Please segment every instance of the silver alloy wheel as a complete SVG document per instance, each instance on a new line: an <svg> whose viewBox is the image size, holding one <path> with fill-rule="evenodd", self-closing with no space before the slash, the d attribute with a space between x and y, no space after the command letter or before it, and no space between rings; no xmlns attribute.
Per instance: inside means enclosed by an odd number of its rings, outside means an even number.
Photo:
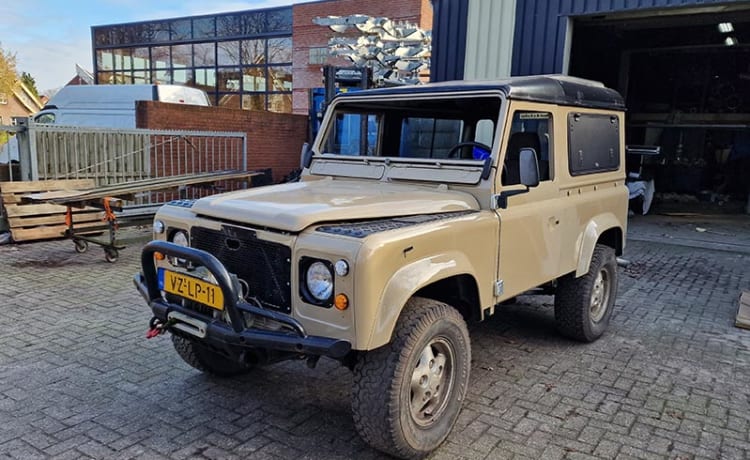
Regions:
<svg viewBox="0 0 750 460"><path fill-rule="evenodd" d="M412 375L410 389L410 409L413 420L420 426L427 426L439 419L449 401L449 396L453 390L455 375L454 367L455 359L453 348L449 342L440 336L432 339L422 351Z"/></svg>
<svg viewBox="0 0 750 460"><path fill-rule="evenodd" d="M603 266L597 275L592 288L590 307L590 320L595 323L602 319L606 312L609 301L611 282L608 271Z"/></svg>

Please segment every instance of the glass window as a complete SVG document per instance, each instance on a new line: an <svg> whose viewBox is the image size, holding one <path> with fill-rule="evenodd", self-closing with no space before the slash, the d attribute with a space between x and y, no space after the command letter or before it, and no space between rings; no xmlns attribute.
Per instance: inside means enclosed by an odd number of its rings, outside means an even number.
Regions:
<svg viewBox="0 0 750 460"><path fill-rule="evenodd" d="M447 158L453 146L461 142L464 124L462 120L415 117L402 119L400 150L400 156L418 158ZM455 158L461 153L456 151Z"/></svg>
<svg viewBox="0 0 750 460"><path fill-rule="evenodd" d="M333 140L333 145L329 145L327 152L336 154L347 155L365 155L369 156L376 155L377 149L378 117L374 114L344 113L339 113L336 115Z"/></svg>
<svg viewBox="0 0 750 460"><path fill-rule="evenodd" d="M222 37L233 37L263 34L265 30L265 13L260 11L247 13L223 15L217 17L217 36Z"/></svg>
<svg viewBox="0 0 750 460"><path fill-rule="evenodd" d="M292 93L280 94L270 94L267 96L268 100L268 110L270 111L282 113L292 113Z"/></svg>
<svg viewBox="0 0 750 460"><path fill-rule="evenodd" d="M148 23L135 24L131 26L132 39L132 43L145 43L164 42L169 40L169 35L168 24L163 22L150 22Z"/></svg>
<svg viewBox="0 0 750 460"><path fill-rule="evenodd" d="M229 93L225 94L218 94L218 101L216 105L227 108L231 108L240 109L241 99L240 94L236 93Z"/></svg>
<svg viewBox="0 0 750 460"><path fill-rule="evenodd" d="M292 33L292 8L290 7L285 8L267 12L267 27L266 32L270 33L277 32L285 32Z"/></svg>
<svg viewBox="0 0 750 460"><path fill-rule="evenodd" d="M292 66L270 66L268 69L268 86L267 90L271 92L288 91L292 90Z"/></svg>
<svg viewBox="0 0 750 460"><path fill-rule="evenodd" d="M165 69L162 70L155 70L151 72L152 83L165 84L171 84L171 71Z"/></svg>
<svg viewBox="0 0 750 460"><path fill-rule="evenodd" d="M268 39L268 63L288 63L292 62L292 42L291 38L280 38L276 39Z"/></svg>
<svg viewBox="0 0 750 460"><path fill-rule="evenodd" d="M170 58L170 46L160 46L158 47L151 47L151 68L163 69L171 67Z"/></svg>
<svg viewBox="0 0 750 460"><path fill-rule="evenodd" d="M95 46L104 46L112 44L111 35L111 29L108 27L101 28L94 28L94 40Z"/></svg>
<svg viewBox="0 0 750 460"><path fill-rule="evenodd" d="M173 74L173 83L177 84L181 84L185 85L192 84L193 78L193 73L192 69L180 69L176 68L172 70Z"/></svg>
<svg viewBox="0 0 750 460"><path fill-rule="evenodd" d="M221 42L217 44L217 65L222 66L238 66L240 63L240 41L230 41L228 42Z"/></svg>
<svg viewBox="0 0 750 460"><path fill-rule="evenodd" d="M241 42L241 50L242 64L249 65L265 64L265 40L245 40Z"/></svg>
<svg viewBox="0 0 750 460"><path fill-rule="evenodd" d="M148 24L151 26L151 37L154 42L168 42L170 39L170 22L156 22Z"/></svg>
<svg viewBox="0 0 750 460"><path fill-rule="evenodd" d="M112 27L112 44L120 44L124 45L133 43L133 30L132 26L119 26L115 27Z"/></svg>
<svg viewBox="0 0 750 460"><path fill-rule="evenodd" d="M172 56L172 66L176 68L188 67L192 67L192 46L188 44L189 45L174 45L171 52Z"/></svg>
<svg viewBox="0 0 750 460"><path fill-rule="evenodd" d="M114 76L112 83L115 84L131 84L133 83L132 78L132 73L130 72L116 72L115 71Z"/></svg>
<svg viewBox="0 0 750 460"><path fill-rule="evenodd" d="M265 95L262 93L258 93L254 94L242 94L242 109L247 110L265 110Z"/></svg>
<svg viewBox="0 0 750 460"><path fill-rule="evenodd" d="M113 53L109 50L96 50L97 64L97 69L101 71L104 70L113 70L114 68Z"/></svg>
<svg viewBox="0 0 750 460"><path fill-rule="evenodd" d="M216 86L216 73L215 69L195 69L195 86L209 93L215 92Z"/></svg>
<svg viewBox="0 0 750 460"><path fill-rule="evenodd" d="M193 19L193 38L197 39L210 38L214 38L216 34L215 33L215 17L207 17L203 18L199 18Z"/></svg>
<svg viewBox="0 0 750 460"><path fill-rule="evenodd" d="M215 43L199 43L193 45L193 51L194 64L196 67L201 66L214 66L216 61L215 60Z"/></svg>
<svg viewBox="0 0 750 460"><path fill-rule="evenodd" d="M243 91L266 91L266 67L250 67L243 69Z"/></svg>
<svg viewBox="0 0 750 460"><path fill-rule="evenodd" d="M114 77L112 72L98 72L97 74L96 83L99 84L110 84L114 83Z"/></svg>
<svg viewBox="0 0 750 460"><path fill-rule="evenodd" d="M240 92L240 73L239 68L220 68L218 71L218 87L219 91L233 91Z"/></svg>
<svg viewBox="0 0 750 460"><path fill-rule="evenodd" d="M178 19L172 21L169 23L171 40L173 41L184 40L188 40L192 38L191 23L191 19Z"/></svg>
<svg viewBox="0 0 750 460"><path fill-rule="evenodd" d="M309 55L308 64L323 64L327 63L329 52L327 47L313 47L309 49Z"/></svg>
<svg viewBox="0 0 750 460"><path fill-rule="evenodd" d="M138 84L151 83L150 76L151 72L144 70L135 70L137 71L133 71L133 83Z"/></svg>
<svg viewBox="0 0 750 460"><path fill-rule="evenodd" d="M151 67L150 64L149 49L144 47L145 48L132 48L133 69L148 69Z"/></svg>
<svg viewBox="0 0 750 460"><path fill-rule="evenodd" d="M539 169L539 177L541 181L550 180L553 176L551 168L550 148L552 123L552 114L548 112L526 111L516 111L513 116L510 133L506 150L501 180L504 185L520 184L519 155L522 148L532 148L536 152Z"/></svg>
<svg viewBox="0 0 750 460"><path fill-rule="evenodd" d="M113 53L113 68L117 70L130 69L132 68L132 62L131 49L126 48L122 49L114 49L110 51Z"/></svg>

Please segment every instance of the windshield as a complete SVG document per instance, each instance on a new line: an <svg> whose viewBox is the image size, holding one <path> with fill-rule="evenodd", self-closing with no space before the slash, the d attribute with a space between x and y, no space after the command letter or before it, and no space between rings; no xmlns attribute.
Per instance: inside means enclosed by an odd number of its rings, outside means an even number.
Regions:
<svg viewBox="0 0 750 460"><path fill-rule="evenodd" d="M337 104L328 129L321 145L324 153L341 155L406 158L484 160L490 156L502 99L496 96L473 97L414 99L355 101L345 101Z"/></svg>

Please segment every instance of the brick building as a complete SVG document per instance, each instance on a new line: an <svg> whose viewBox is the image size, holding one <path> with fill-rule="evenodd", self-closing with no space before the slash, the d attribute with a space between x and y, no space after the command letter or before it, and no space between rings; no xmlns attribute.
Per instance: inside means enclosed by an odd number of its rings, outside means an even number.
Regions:
<svg viewBox="0 0 750 460"><path fill-rule="evenodd" d="M10 94L0 93L0 125L10 125L13 117L26 117L39 111L43 105L41 101L30 91L28 87L19 80L16 83Z"/></svg>
<svg viewBox="0 0 750 460"><path fill-rule="evenodd" d="M294 79L293 98L293 113L307 114L309 110L309 89L323 87L321 67L326 64L346 66L352 64L343 58L331 57L327 55L327 44L332 35L330 28L313 24L313 18L332 15L343 16L362 14L375 17L386 17L393 20L415 23L425 30L430 30L432 26L432 6L430 0L394 0L386 2L375 2L363 0L332 0L297 4L293 6L293 75Z"/></svg>
<svg viewBox="0 0 750 460"><path fill-rule="evenodd" d="M246 111L225 107L208 107L150 101L137 101L136 106L136 128L203 131L216 131L219 126L221 131L247 132L247 170L271 169L274 183L282 180L284 176L299 167L301 147L307 135L307 116L263 111ZM222 158L221 150L222 145L214 146L218 150L217 158ZM215 169L224 169L226 165L218 164Z"/></svg>
<svg viewBox="0 0 750 460"><path fill-rule="evenodd" d="M313 18L333 15L340 16L360 14L416 23L424 29L432 29L432 6L430 0L395 0L387 2L375 2L364 0L324 0L274 8L92 27L93 66L95 82L99 84L163 83L187 85L204 89L215 105L236 108L309 114L309 89L323 86L321 68L325 64L347 65L345 60L328 57L326 45L332 33L328 28L313 24Z"/></svg>

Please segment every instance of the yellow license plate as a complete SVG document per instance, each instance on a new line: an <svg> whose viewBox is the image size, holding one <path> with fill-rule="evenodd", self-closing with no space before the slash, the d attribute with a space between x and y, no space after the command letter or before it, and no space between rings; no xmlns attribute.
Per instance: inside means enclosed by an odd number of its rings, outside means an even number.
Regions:
<svg viewBox="0 0 750 460"><path fill-rule="evenodd" d="M164 291L211 307L220 310L224 310L224 302L223 293L219 286L194 277L171 271L160 268L158 273L159 285L160 289Z"/></svg>

